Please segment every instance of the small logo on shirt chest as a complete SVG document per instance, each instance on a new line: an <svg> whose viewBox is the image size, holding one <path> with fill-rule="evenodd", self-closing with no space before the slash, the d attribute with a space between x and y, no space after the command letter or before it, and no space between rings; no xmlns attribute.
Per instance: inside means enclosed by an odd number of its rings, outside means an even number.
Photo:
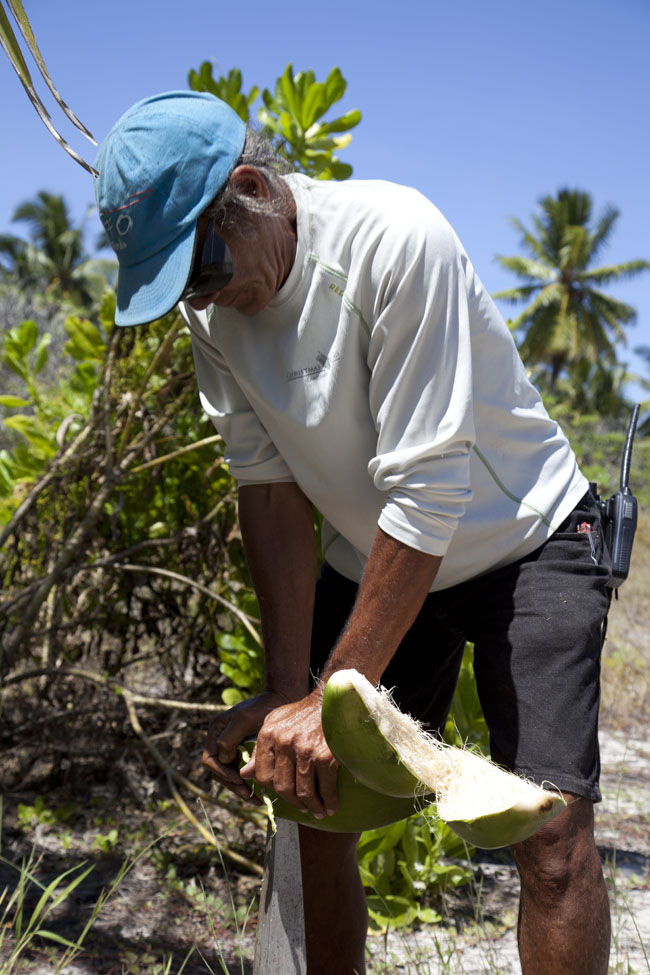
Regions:
<svg viewBox="0 0 650 975"><path fill-rule="evenodd" d="M328 356L319 351L316 355L316 362L312 365L287 372L287 381L291 381L299 379L315 379L323 373L329 371L333 362L338 361L341 357L341 352L336 352Z"/></svg>

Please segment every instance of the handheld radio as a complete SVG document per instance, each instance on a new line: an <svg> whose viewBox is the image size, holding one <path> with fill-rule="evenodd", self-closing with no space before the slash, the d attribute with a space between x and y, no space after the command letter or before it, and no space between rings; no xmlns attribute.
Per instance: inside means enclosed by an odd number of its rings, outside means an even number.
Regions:
<svg viewBox="0 0 650 975"><path fill-rule="evenodd" d="M629 475L633 441L640 409L638 403L634 407L628 429L622 458L619 490L606 501L598 497L603 521L604 537L612 562L612 576L608 584L610 588L617 589L628 577L634 536L637 524L638 505L637 500L629 488Z"/></svg>

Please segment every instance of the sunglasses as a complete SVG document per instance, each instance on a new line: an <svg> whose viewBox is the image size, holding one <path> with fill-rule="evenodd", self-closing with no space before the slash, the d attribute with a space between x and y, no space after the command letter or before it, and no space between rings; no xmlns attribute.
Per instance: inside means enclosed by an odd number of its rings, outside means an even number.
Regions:
<svg viewBox="0 0 650 975"><path fill-rule="evenodd" d="M208 223L200 253L196 253L186 286L181 296L182 301L205 297L225 287L233 276L232 256L223 238L216 233L216 217L211 217Z"/></svg>

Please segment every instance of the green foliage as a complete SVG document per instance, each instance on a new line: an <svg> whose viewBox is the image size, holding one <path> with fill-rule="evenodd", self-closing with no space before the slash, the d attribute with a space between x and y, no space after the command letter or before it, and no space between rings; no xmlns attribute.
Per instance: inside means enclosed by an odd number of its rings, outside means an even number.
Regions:
<svg viewBox="0 0 650 975"><path fill-rule="evenodd" d="M221 925L229 927L237 928L246 922L250 909L244 905L236 906L232 900L228 901L216 894L207 892L200 878L193 875L187 878L169 856L159 855L154 862L164 885L179 893L198 910L208 915L219 917Z"/></svg>
<svg viewBox="0 0 650 975"><path fill-rule="evenodd" d="M65 325L65 331L70 336L64 347L64 351L74 360L81 363L90 362L96 365L103 363L106 351L106 336L88 320L75 316L67 319ZM97 370L93 375L97 376Z"/></svg>
<svg viewBox="0 0 650 975"><path fill-rule="evenodd" d="M368 892L368 907L372 928L378 931L409 926L415 923L436 923L442 916L428 905L430 898L446 888L463 885L471 879L471 871L467 864L446 861L467 860L473 851L442 822L429 815L417 815L385 827L364 832L358 847L357 855L362 881Z"/></svg>
<svg viewBox="0 0 650 975"><path fill-rule="evenodd" d="M271 139L277 151L284 155L296 170L319 179L346 179L352 174L352 167L339 161L336 154L351 142L350 130L361 121L361 112L353 110L324 122L323 117L344 95L347 84L338 68L333 68L324 82L317 82L313 70L295 73L292 64L288 64L284 72L277 80L273 92L265 88L262 94L263 105L258 109L257 118L262 124L264 133ZM259 88L255 85L247 95L241 91L242 77L238 70L231 70L228 75L213 79L211 63L205 61L198 71L190 71L188 81L193 90L211 92L226 101L247 123L251 116L251 108L259 93Z"/></svg>
<svg viewBox="0 0 650 975"><path fill-rule="evenodd" d="M332 105L342 97L346 89L346 83L337 67L332 70L324 83L316 82L313 71L294 73L290 63L277 81L273 95L267 88L263 93L264 106L259 113L260 121L279 138L283 150L295 168L322 179L346 179L352 174L352 166L339 162L334 152L347 146L351 139L348 131L361 121L361 113L355 109L329 122L319 121Z"/></svg>
<svg viewBox="0 0 650 975"><path fill-rule="evenodd" d="M96 834L94 841L94 845L102 852L106 854L110 853L113 851L117 844L119 836L119 832L117 828L112 828L107 834Z"/></svg>
<svg viewBox="0 0 650 975"><path fill-rule="evenodd" d="M121 975L157 975L172 975L171 971L173 962L173 957L163 957L163 961L158 961L158 956L153 950L149 949L142 954L133 950L126 951L120 958L121 966Z"/></svg>
<svg viewBox="0 0 650 975"><path fill-rule="evenodd" d="M49 335L45 335L35 350L38 334L38 330L35 322L30 320L22 323L18 326L9 330L5 338L5 343L2 361L27 384L30 395L36 395L35 390L34 379L44 366L47 356L47 349L50 339ZM11 405L9 402L2 405Z"/></svg>
<svg viewBox="0 0 650 975"><path fill-rule="evenodd" d="M46 797L38 796L31 807L19 802L17 816L20 827L28 831L38 825L46 825L50 826L68 822L75 813L75 804L71 803L53 809L48 806Z"/></svg>
<svg viewBox="0 0 650 975"><path fill-rule="evenodd" d="M247 95L241 90L242 84L242 75L240 69L231 69L226 76L221 76L217 79L213 79L213 65L207 61L202 63L198 72L191 68L188 77L189 86L192 90L210 93L216 96L231 106L244 122L248 122L250 118L250 109L259 94L259 88L255 85Z"/></svg>
<svg viewBox="0 0 650 975"><path fill-rule="evenodd" d="M37 327L33 321L25 321L7 332L0 358L25 384L25 396L0 396L0 405L8 409L28 407L30 412L12 414L4 418L4 425L19 434L19 439L12 451L0 450L0 525L8 520L13 507L12 499L18 486L31 483L60 450L61 428L65 425L64 436L75 436L90 413L92 398L105 358L107 334L113 326L104 316L96 327L88 320L73 315L66 320L65 328L69 338L64 351L75 361L64 374L56 392L38 379L47 362L51 336L47 332L39 339Z"/></svg>
<svg viewBox="0 0 650 975"><path fill-rule="evenodd" d="M220 661L220 671L228 680L230 685L223 690L222 699L224 704L231 706L260 692L264 684L264 659L260 642L254 639L249 629L238 623L231 632L220 632L216 639ZM255 618L260 614L256 598L252 593L248 593L241 599L241 607L251 618Z"/></svg>
<svg viewBox="0 0 650 975"><path fill-rule="evenodd" d="M77 943L73 943L43 926L56 908L67 900L93 869L82 863L62 873L45 887L36 879L34 853L19 866L0 856L0 861L18 874L16 885L8 897L0 898L0 957L0 975L11 975L20 971L24 954L40 939L52 941L64 946L66 950L63 960L70 960L78 953L90 924L83 932ZM36 887L41 895L32 910L28 915L28 898L32 892L37 893ZM3 944L9 934L12 942L8 953L2 952Z"/></svg>
<svg viewBox="0 0 650 975"><path fill-rule="evenodd" d="M56 431L49 405L49 401L38 381L38 375L46 364L50 337L48 332L38 341L37 325L32 321L26 321L11 329L6 333L1 359L4 364L22 380L26 388L26 397L6 396L0 397L0 404L8 409L31 407L31 413L14 413L4 419L5 427L17 432L23 439L11 453L5 450L0 451L0 499L11 495L17 484L31 481L56 453ZM0 506L0 523L6 519Z"/></svg>
<svg viewBox="0 0 650 975"><path fill-rule="evenodd" d="M582 471L589 480L597 483L599 492L604 497L608 497L619 488L621 460L631 411L616 421L607 419L597 414L577 414L565 403L557 398L547 397L545 401L551 415L559 423L570 442ZM642 507L650 507L650 438L637 436L634 442L630 472L630 485Z"/></svg>
<svg viewBox="0 0 650 975"><path fill-rule="evenodd" d="M468 643L466 645L450 714L445 727L444 739L447 743L459 747L468 747L476 749L484 754L489 756L489 734L478 696L473 670L474 649L472 644Z"/></svg>
<svg viewBox="0 0 650 975"><path fill-rule="evenodd" d="M25 954L37 947L42 950L44 940L63 949L56 960L56 973L67 970L83 949L86 938L101 912L127 874L150 849L150 845L124 861L111 883L103 889L75 941L66 938L44 926L54 916L58 907L66 902L94 869L93 865L88 866L83 862L54 877L46 886L38 879L38 862L33 851L19 865L0 856L0 862L16 875L15 886L7 886L0 897L0 975L15 975L24 970L23 961ZM31 907L36 897L35 906Z"/></svg>
<svg viewBox="0 0 650 975"><path fill-rule="evenodd" d="M2 354L23 385L22 395L4 400L5 422L18 441L0 454L0 524L8 524L25 498L33 498L11 549L4 549L0 563L13 612L0 617L0 630L10 643L24 623L20 607L22 587L55 566L71 565L66 540L73 529L84 526L76 551L75 570L65 586L54 589L57 618L63 628L50 639L50 650L69 662L81 659L92 645L104 647L103 663L111 672L141 647L143 637L157 639L162 658L169 648L171 674L180 674L187 665L215 668L217 634L231 631L237 621L222 609L238 603L249 592L238 534L232 534L235 521L234 487L222 460L220 441L197 405L189 334L175 313L148 327L127 332L113 329L114 296L107 292L94 321L74 315L67 319L66 366L56 389L42 385L39 374L47 355L47 335L40 340L34 322L23 323L7 333ZM39 658L41 640L37 626L21 633L20 654ZM112 570L122 551L139 549L140 575ZM162 570L178 574L180 584L153 574ZM215 592L215 596L200 595L195 583ZM75 618L72 637L65 628Z"/></svg>

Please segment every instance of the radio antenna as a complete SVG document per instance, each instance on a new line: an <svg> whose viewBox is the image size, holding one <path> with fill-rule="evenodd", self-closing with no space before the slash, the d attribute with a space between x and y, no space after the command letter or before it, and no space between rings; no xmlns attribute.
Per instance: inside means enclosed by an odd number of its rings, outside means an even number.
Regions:
<svg viewBox="0 0 650 975"><path fill-rule="evenodd" d="M620 485L620 490L625 493L629 493L629 476L631 460L633 440L635 435L640 408L639 404L635 404L627 432L626 440L621 464Z"/></svg>

